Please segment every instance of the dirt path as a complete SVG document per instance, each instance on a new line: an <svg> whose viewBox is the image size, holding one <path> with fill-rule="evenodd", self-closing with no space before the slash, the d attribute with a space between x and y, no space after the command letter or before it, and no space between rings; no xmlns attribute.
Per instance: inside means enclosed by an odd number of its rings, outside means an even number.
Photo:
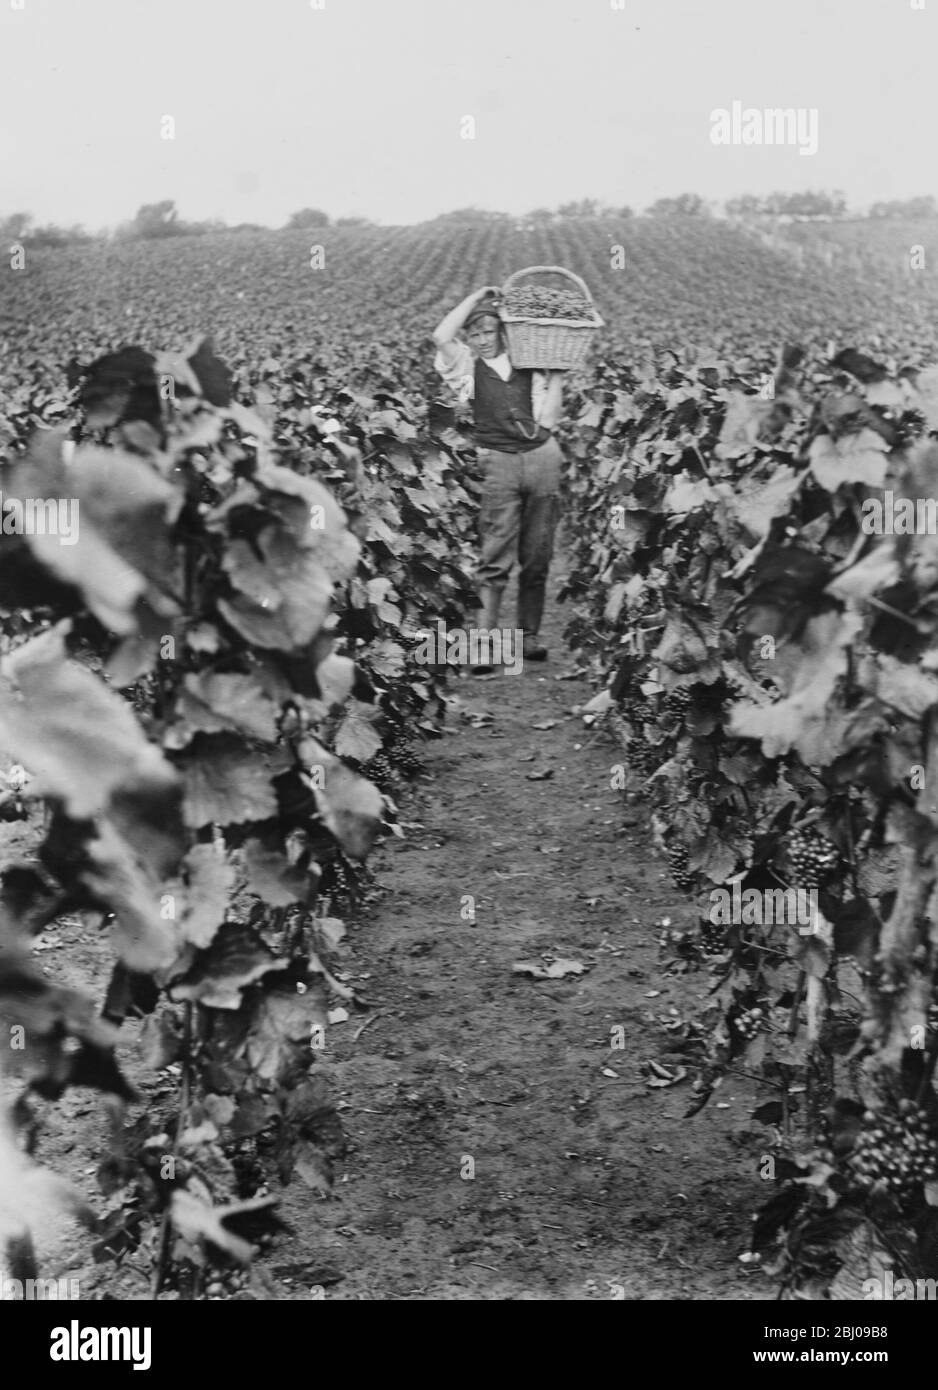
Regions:
<svg viewBox="0 0 938 1390"><path fill-rule="evenodd" d="M670 980L660 970L658 944L663 914L679 922L689 911L664 876L640 807L629 813L609 780L617 750L569 711L592 694L584 681L557 679L571 668L560 637L567 611L554 603L545 632L552 660L518 674L458 681L447 737L426 747L426 774L402 814L421 825L380 851L372 863L386 895L349 934L345 968L376 1014L356 1040L363 1014L330 1029L325 1056L341 1101L351 1147L333 1198L323 1201L297 1183L284 1193L283 1213L294 1233L279 1240L267 1267L287 1296L350 1299L766 1299L776 1294L769 1281L737 1260L748 1244L749 1214L760 1199L758 1128L747 1124L752 1094L731 1084L693 1120L683 1120L690 1088L648 1089L643 1058L667 1060L665 1023L706 989L706 975ZM580 961L587 973L544 982L513 973L513 963L544 954ZM625 1028L626 1049L610 1051L611 1029ZM475 899L475 922L463 919L464 894Z"/></svg>

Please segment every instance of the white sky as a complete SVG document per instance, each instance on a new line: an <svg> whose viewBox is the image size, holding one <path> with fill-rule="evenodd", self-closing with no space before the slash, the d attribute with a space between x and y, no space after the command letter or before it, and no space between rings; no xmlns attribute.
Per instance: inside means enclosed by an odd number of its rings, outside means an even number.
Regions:
<svg viewBox="0 0 938 1390"><path fill-rule="evenodd" d="M719 200L743 192L839 187L852 204L938 191L938 0L842 0L621 0L516 0L0 0L0 214L30 210L39 221L82 222L93 228L127 220L142 203L173 197L183 218L282 224L300 206L320 206L333 217L357 213L384 222L411 222L469 205L519 212L584 196L641 209L659 196L691 191ZM710 112L738 100L745 106L817 108L820 146L813 158L779 147L717 147L710 143ZM159 138L163 115L175 118L176 140ZM460 119L475 117L476 139L460 139Z"/></svg>

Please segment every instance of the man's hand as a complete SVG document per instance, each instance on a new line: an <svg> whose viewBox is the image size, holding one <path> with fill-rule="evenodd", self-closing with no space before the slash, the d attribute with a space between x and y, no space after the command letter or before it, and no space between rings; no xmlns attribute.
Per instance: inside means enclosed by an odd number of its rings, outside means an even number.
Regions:
<svg viewBox="0 0 938 1390"><path fill-rule="evenodd" d="M562 390L565 373L563 369L545 369L540 374L544 379L545 391L538 409L535 413L535 421L549 429L553 429L559 421L563 412Z"/></svg>
<svg viewBox="0 0 938 1390"><path fill-rule="evenodd" d="M462 328L466 318L482 299L491 293L500 294L498 287L486 286L469 294L458 306L445 316L432 335L437 347L442 350L453 341L456 335Z"/></svg>

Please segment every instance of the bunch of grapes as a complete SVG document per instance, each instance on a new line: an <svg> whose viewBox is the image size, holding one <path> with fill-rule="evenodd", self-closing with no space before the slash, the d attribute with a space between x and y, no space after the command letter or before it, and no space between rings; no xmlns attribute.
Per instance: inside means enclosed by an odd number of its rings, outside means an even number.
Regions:
<svg viewBox="0 0 938 1390"><path fill-rule="evenodd" d="M695 875L688 871L688 850L681 840L673 839L668 846L669 869L672 880L681 891L687 891L693 888L695 881Z"/></svg>
<svg viewBox="0 0 938 1390"><path fill-rule="evenodd" d="M679 718L683 718L689 710L691 703L691 692L689 686L681 686L670 692L666 699L666 706L669 713Z"/></svg>
<svg viewBox="0 0 938 1390"><path fill-rule="evenodd" d="M875 1188L886 1190L899 1201L905 1201L914 1196L921 1185L938 1178L938 1149L935 1132L929 1126L925 1109L908 1100L902 1100L894 1113L864 1112L864 1125L848 1163L859 1186L868 1190Z"/></svg>
<svg viewBox="0 0 938 1390"><path fill-rule="evenodd" d="M422 763L415 753L412 745L408 739L398 739L393 745L389 756L392 764L406 778L411 779L423 770Z"/></svg>
<svg viewBox="0 0 938 1390"><path fill-rule="evenodd" d="M667 757L664 744L660 740L656 743L651 736L652 730L658 723L659 712L655 704L644 698L634 706L630 715L634 725L641 725L642 744L635 739L630 746L630 756L636 768L646 776L650 775L660 767Z"/></svg>
<svg viewBox="0 0 938 1390"><path fill-rule="evenodd" d="M324 866L319 885L320 894L330 898L332 909L341 913L350 912L358 901L360 896L358 883L349 871L343 859L336 857Z"/></svg>
<svg viewBox="0 0 938 1390"><path fill-rule="evenodd" d="M840 856L836 846L817 831L808 828L792 830L787 843L787 854L797 883L808 889L818 888L823 879L839 865Z"/></svg>
<svg viewBox="0 0 938 1390"><path fill-rule="evenodd" d="M510 289L503 298L502 309L513 316L535 319L593 320L594 316L592 306L579 291L571 289L555 289L534 284Z"/></svg>
<svg viewBox="0 0 938 1390"><path fill-rule="evenodd" d="M380 750L367 764L364 769L364 774L381 792L388 792L393 783L394 773L394 767L386 751Z"/></svg>
<svg viewBox="0 0 938 1390"><path fill-rule="evenodd" d="M648 741L647 728L656 720L656 711L647 700L642 699L627 707L625 712L615 707L610 713L610 725L619 742L627 752L629 768L643 777L649 776L659 767L662 760L657 746Z"/></svg>
<svg viewBox="0 0 938 1390"><path fill-rule="evenodd" d="M722 925L713 923L705 918L701 918L699 932L702 950L708 956L721 955L726 948L726 934L725 929Z"/></svg>
<svg viewBox="0 0 938 1390"><path fill-rule="evenodd" d="M146 672L134 684L127 688L126 693L135 712L139 714L147 714L152 712L155 705L158 688L158 681L154 672Z"/></svg>
<svg viewBox="0 0 938 1390"><path fill-rule="evenodd" d="M634 739L629 745L628 754L630 767L641 776L646 778L652 775L660 765L660 759L655 748L646 742L640 742Z"/></svg>
<svg viewBox="0 0 938 1390"><path fill-rule="evenodd" d="M742 1007L731 1020L731 1025L737 1034L747 1040L751 1040L760 1032L767 1030L767 1010L760 1005L756 1005L750 1009Z"/></svg>
<svg viewBox="0 0 938 1390"><path fill-rule="evenodd" d="M656 712L653 706L648 701L643 699L634 703L631 708L629 716L633 724L639 724L643 725L653 723L656 716Z"/></svg>

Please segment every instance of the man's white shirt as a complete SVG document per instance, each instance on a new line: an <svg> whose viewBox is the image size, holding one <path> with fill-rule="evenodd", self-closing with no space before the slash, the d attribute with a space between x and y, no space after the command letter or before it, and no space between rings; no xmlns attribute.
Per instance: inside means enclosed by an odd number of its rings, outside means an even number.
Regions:
<svg viewBox="0 0 938 1390"><path fill-rule="evenodd" d="M474 398L474 373L476 356L466 342L456 340L454 345L459 353L448 365L439 350L434 360L434 368L455 393L460 404L466 404ZM532 375L532 412L536 419L539 408L547 389L546 374L535 370ZM507 351L494 358L486 359L487 364L504 380L508 380L513 371Z"/></svg>

